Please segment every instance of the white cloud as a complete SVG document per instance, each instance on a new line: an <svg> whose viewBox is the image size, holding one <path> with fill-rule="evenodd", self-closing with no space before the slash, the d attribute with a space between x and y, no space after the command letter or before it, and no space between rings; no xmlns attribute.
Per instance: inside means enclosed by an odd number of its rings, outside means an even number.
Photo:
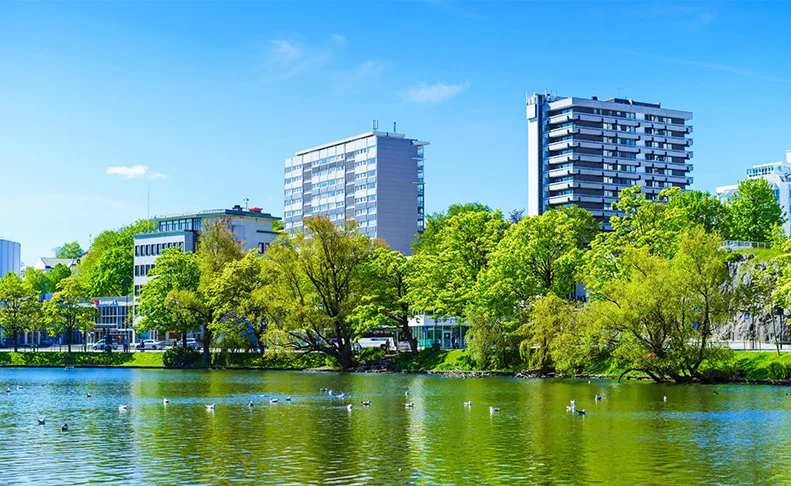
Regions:
<svg viewBox="0 0 791 486"><path fill-rule="evenodd" d="M336 88L342 90L358 90L368 85L378 78L390 67L390 63L381 61L369 60L355 66L351 69L334 73L333 78Z"/></svg>
<svg viewBox="0 0 791 486"><path fill-rule="evenodd" d="M132 166L111 166L106 169L105 173L108 175L117 175L125 179L131 179L144 176L148 171L148 167L144 165L136 165Z"/></svg>
<svg viewBox="0 0 791 486"><path fill-rule="evenodd" d="M334 43L341 47L345 47L348 43L348 41L346 37L342 35L336 33L332 33L331 37Z"/></svg>
<svg viewBox="0 0 791 486"><path fill-rule="evenodd" d="M445 82L440 82L430 85L422 82L417 86L409 89L406 94L406 98L410 101L418 103L436 103L456 97L472 85L468 80L463 83L457 84L449 84Z"/></svg>
<svg viewBox="0 0 791 486"><path fill-rule="evenodd" d="M157 180L166 179L169 177L165 174L160 172L153 172L147 177L150 179Z"/></svg>
<svg viewBox="0 0 791 486"><path fill-rule="evenodd" d="M348 45L348 41L342 34L332 33L328 42L326 39L323 45L313 45L303 42L278 39L270 40L270 49L265 61L266 81L277 81L292 78L300 74L311 71L315 71L328 66L332 61L337 53Z"/></svg>
<svg viewBox="0 0 791 486"><path fill-rule="evenodd" d="M273 60L283 62L290 62L299 58L302 54L301 49L291 42L284 40L271 40L271 54Z"/></svg>

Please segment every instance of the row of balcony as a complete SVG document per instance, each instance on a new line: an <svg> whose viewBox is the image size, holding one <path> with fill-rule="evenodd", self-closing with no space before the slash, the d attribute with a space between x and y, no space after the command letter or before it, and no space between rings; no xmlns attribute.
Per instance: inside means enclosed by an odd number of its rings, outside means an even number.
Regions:
<svg viewBox="0 0 791 486"><path fill-rule="evenodd" d="M611 123L626 126L667 129L673 131L688 133L692 133L692 126L683 124L669 123L633 119L613 117L609 116L575 112L576 113L566 113L555 115L549 117L549 124L552 125L560 124L576 120L598 123Z"/></svg>

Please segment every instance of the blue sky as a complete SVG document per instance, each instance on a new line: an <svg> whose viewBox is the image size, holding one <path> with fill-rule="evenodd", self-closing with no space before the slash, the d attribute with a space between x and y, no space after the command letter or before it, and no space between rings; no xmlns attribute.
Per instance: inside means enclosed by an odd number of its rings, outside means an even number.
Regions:
<svg viewBox="0 0 791 486"><path fill-rule="evenodd" d="M464 3L437 0L425 2L238 2L0 2L0 235L22 242L24 263L30 264L63 242L77 239L87 248L90 236L147 216L147 192L150 188L150 215L232 206L246 199L274 214L282 215L283 161L297 150L368 131L374 118L386 129L396 120L400 132L432 143L426 150L426 209L432 213L453 203L476 200L507 211L526 206L526 147L525 92L549 90L565 95L610 97L623 96L694 112L694 187L707 190L737 181L750 164L781 160L791 145L791 38L788 34L791 6L787 3L530 2Z"/></svg>

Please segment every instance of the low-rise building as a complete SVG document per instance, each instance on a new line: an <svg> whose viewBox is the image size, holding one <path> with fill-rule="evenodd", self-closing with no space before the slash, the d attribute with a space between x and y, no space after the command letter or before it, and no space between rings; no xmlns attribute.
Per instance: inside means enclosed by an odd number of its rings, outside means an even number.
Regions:
<svg viewBox="0 0 791 486"><path fill-rule="evenodd" d="M423 349L430 348L437 344L442 349L459 349L466 348L466 339L469 328L467 324L459 322L456 317L441 318L423 314L418 314L409 320L409 325L413 336L418 340L418 349Z"/></svg>
<svg viewBox="0 0 791 486"><path fill-rule="evenodd" d="M65 265L72 273L76 267L80 263L80 259L76 259L49 257L40 257L33 265L34 269L43 271L45 273L49 273L56 265L61 264Z"/></svg>
<svg viewBox="0 0 791 486"><path fill-rule="evenodd" d="M773 186L776 199L778 204L783 211L787 219L783 226L786 234L791 236L791 150L786 151L786 160L762 164L754 165L746 170L746 179L753 179L762 178L768 182ZM724 202L732 200L738 191L738 184L716 187L716 194L720 201Z"/></svg>

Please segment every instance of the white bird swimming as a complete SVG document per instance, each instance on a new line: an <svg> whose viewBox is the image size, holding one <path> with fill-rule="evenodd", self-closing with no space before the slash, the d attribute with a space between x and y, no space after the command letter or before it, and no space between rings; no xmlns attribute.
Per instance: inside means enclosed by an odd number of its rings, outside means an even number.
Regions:
<svg viewBox="0 0 791 486"><path fill-rule="evenodd" d="M118 409L120 410L118 411L128 411L129 407L129 405L127 404L125 405L119 405Z"/></svg>
<svg viewBox="0 0 791 486"><path fill-rule="evenodd" d="M271 400L270 398L270 403L278 403L279 401L279 399L277 398L272 398Z"/></svg>
<svg viewBox="0 0 791 486"><path fill-rule="evenodd" d="M490 413L500 412L500 408L498 407L490 406Z"/></svg>
<svg viewBox="0 0 791 486"><path fill-rule="evenodd" d="M24 388L21 386L17 386L17 390L21 390Z"/></svg>
<svg viewBox="0 0 791 486"><path fill-rule="evenodd" d="M343 398L345 397L345 393L340 393L342 394L338 395L338 398Z"/></svg>
<svg viewBox="0 0 791 486"><path fill-rule="evenodd" d="M361 401L361 405L364 406L370 406L371 402L369 401Z"/></svg>
<svg viewBox="0 0 791 486"><path fill-rule="evenodd" d="M472 403L472 401L466 401L462 403L465 405L463 406L467 407L471 407Z"/></svg>
<svg viewBox="0 0 791 486"><path fill-rule="evenodd" d="M89 393L87 393L86 396L86 398L90 398L93 396Z"/></svg>
<svg viewBox="0 0 791 486"><path fill-rule="evenodd" d="M167 398L163 398L163 405L167 405L169 404L169 400Z"/></svg>
<svg viewBox="0 0 791 486"><path fill-rule="evenodd" d="M249 408L253 408L254 406L254 404L252 400L250 400L247 405Z"/></svg>
<svg viewBox="0 0 791 486"><path fill-rule="evenodd" d="M333 391L332 390L328 390L328 395L331 396L333 395Z"/></svg>
<svg viewBox="0 0 791 486"><path fill-rule="evenodd" d="M64 424L61 428L61 431L64 432L68 431L69 429L69 428L68 424Z"/></svg>
<svg viewBox="0 0 791 486"><path fill-rule="evenodd" d="M213 403L211 404L206 405L206 410L209 411L215 411L216 407L217 406Z"/></svg>
<svg viewBox="0 0 791 486"><path fill-rule="evenodd" d="M663 396L663 401L666 402L667 402L667 396Z"/></svg>
<svg viewBox="0 0 791 486"><path fill-rule="evenodd" d="M347 408L347 410L351 411L353 409L353 405L352 404L348 404L346 408Z"/></svg>
<svg viewBox="0 0 791 486"><path fill-rule="evenodd" d="M409 391L405 391L405 396L409 396L410 395Z"/></svg>
<svg viewBox="0 0 791 486"><path fill-rule="evenodd" d="M408 403L405 403L405 407L408 408L412 408L414 407L414 403L410 403L412 402Z"/></svg>
<svg viewBox="0 0 791 486"><path fill-rule="evenodd" d="M45 419L43 418L39 418L38 420L37 418L38 424L39 425L45 425Z"/></svg>
<svg viewBox="0 0 791 486"><path fill-rule="evenodd" d="M291 396L287 396L285 400L288 402L291 402L292 399Z"/></svg>
<svg viewBox="0 0 791 486"><path fill-rule="evenodd" d="M6 390L6 393L10 393L11 391L10 387L9 389L8 387Z"/></svg>

